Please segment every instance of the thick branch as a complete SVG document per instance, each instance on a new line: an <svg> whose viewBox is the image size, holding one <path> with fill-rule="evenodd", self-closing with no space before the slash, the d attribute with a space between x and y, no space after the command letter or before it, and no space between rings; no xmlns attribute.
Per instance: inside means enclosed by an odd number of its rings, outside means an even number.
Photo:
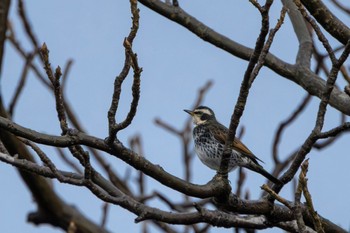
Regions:
<svg viewBox="0 0 350 233"><path fill-rule="evenodd" d="M39 143L44 144L61 147L66 147L78 144L95 147L108 153L114 153L120 158L135 168L156 179L165 185L180 191L186 194L203 198L217 195L217 191L225 187L217 187L222 182L215 180L206 185L195 185L184 181L169 174L158 166L152 164L144 158L137 155L133 152L123 147L124 145L115 143L112 149L102 140L82 133L78 133L74 136L70 135L62 136L52 136L36 132L22 127L14 123L7 119L0 117L0 127L18 135ZM266 214L279 221L292 220L293 216L289 210L279 205L275 205L271 213L271 205L267 200L253 201L244 201L232 195L229 202L230 209L227 210L248 214ZM198 213L182 214L172 214L165 212L158 213L158 209L148 207L145 211L140 212L135 212L139 215L144 216L139 220L152 219L156 219L175 224L193 224L203 221ZM121 198L108 197L101 194L103 196L97 196L103 200L120 205L127 209L131 208L129 204L138 211L142 210L138 204L135 208L135 203L126 203L125 197ZM342 229L325 219L321 219L326 230L331 228L335 232L344 232ZM94 180L94 182L98 182L110 195L114 193L115 188L107 182L102 182ZM207 222L217 226L217 219L213 219ZM303 214L307 213L303 207ZM45 171L51 172L48 167ZM24 152L20 152L16 154L21 154ZM98 178L96 179L104 179L102 177ZM232 221L231 224L237 224ZM306 219L309 216L305 215ZM3 133L5 130L1 130Z"/></svg>
<svg viewBox="0 0 350 233"><path fill-rule="evenodd" d="M288 10L288 14L293 26L296 35L298 39L299 45L298 56L297 54L296 64L303 67L310 68L310 63L312 52L312 39L303 16L301 14L293 1L294 0L282 0L283 4Z"/></svg>
<svg viewBox="0 0 350 233"><path fill-rule="evenodd" d="M262 229L270 227L273 225L286 229L293 229L292 232L297 232L296 227L288 223L293 220L293 214L289 209L283 206L275 204L272 213L270 204L267 200L253 201L242 200L236 197L232 206L235 212L239 212L248 214L253 213L261 216L253 216L241 217L220 211L211 211L196 205L198 212L182 213L167 212L156 208L150 207L136 200L129 196L122 193L107 180L97 173L94 173L92 180L85 180L82 175L61 171L56 171L65 177L64 182L77 185L83 185L90 189L95 195L106 202L118 205L138 215L135 221L138 222L150 219L173 224L192 224L204 222L209 223L214 226L225 227L244 227ZM46 177L55 178L56 176L50 168L44 166L40 166L32 162L22 159L14 158L0 152L0 159L3 161L19 167L28 171L35 172ZM342 229L325 219L321 218L322 223L327 231L338 232L345 233ZM29 216L37 223L47 222L49 217L39 212ZM306 207L302 206L301 211L309 224L311 220ZM262 215L268 215L268 218ZM259 218L264 221L258 221ZM273 222L268 221L273 219Z"/></svg>
<svg viewBox="0 0 350 233"><path fill-rule="evenodd" d="M21 170L19 170L20 175L30 190L38 205L39 212L30 216L29 220L34 223L39 224L45 222L61 228L65 230L68 228L70 222L74 221L77 227L77 233L85 233L108 232L98 226L97 226L74 208L63 201L53 190L51 185L41 176ZM26 160L33 161L33 157L24 145L16 137L5 130L1 129L0 132L0 139L8 151L12 156L17 155ZM0 100L0 115L4 116L6 113ZM1 119L5 119L9 122L6 118L0 117ZM45 216L45 218L38 218Z"/></svg>
<svg viewBox="0 0 350 233"><path fill-rule="evenodd" d="M300 0L310 13L324 29L340 42L345 45L350 38L350 28L346 25L340 20L325 6L321 0Z"/></svg>
<svg viewBox="0 0 350 233"><path fill-rule="evenodd" d="M167 186L188 195L203 198L212 197L218 194L224 187L221 187L221 182L214 180L205 185L196 185L189 183L170 174L165 171L159 166L153 164L143 157L126 148L120 142L114 142L111 146L105 143L105 140L90 136L80 132L73 132L69 135L61 136L54 136L41 133L35 131L21 126L5 118L0 117L0 128L8 131L16 135L38 143L58 147L67 147L77 145L86 145L106 152L119 158L133 167L138 170L140 170Z"/></svg>

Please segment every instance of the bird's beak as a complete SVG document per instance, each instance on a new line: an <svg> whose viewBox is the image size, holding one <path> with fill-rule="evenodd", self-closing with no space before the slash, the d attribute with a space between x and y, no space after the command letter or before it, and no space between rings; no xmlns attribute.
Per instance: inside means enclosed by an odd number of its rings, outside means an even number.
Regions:
<svg viewBox="0 0 350 233"><path fill-rule="evenodd" d="M194 113L190 110L186 110L186 108L184 111L192 116L193 114Z"/></svg>

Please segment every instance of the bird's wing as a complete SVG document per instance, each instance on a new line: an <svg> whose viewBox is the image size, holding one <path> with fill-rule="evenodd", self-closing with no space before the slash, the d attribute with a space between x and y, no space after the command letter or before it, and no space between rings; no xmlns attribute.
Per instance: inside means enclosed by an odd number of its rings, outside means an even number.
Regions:
<svg viewBox="0 0 350 233"><path fill-rule="evenodd" d="M224 145L225 143L228 132L228 129L224 126L219 123L215 125L210 127L209 125L209 129L212 133L214 137L219 143Z"/></svg>
<svg viewBox="0 0 350 233"><path fill-rule="evenodd" d="M260 162L264 162L263 161L256 157L238 138L235 138L233 143L233 147L236 151L240 152L243 156L246 156L253 160L254 162L258 164L256 160L259 160ZM214 126L216 127L211 127L211 129L213 132L214 137L219 143L224 144L228 133L228 129L224 126L220 124L216 125Z"/></svg>
<svg viewBox="0 0 350 233"><path fill-rule="evenodd" d="M255 160L258 160L263 163L264 163L264 162L254 155L238 138L235 138L234 141L233 145L234 149L241 153L242 154L249 157L256 163L258 162Z"/></svg>

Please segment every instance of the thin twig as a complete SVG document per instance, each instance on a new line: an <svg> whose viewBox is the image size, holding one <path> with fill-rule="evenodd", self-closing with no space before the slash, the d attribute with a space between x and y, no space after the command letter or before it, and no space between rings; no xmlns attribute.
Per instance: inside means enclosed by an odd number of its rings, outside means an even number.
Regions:
<svg viewBox="0 0 350 233"><path fill-rule="evenodd" d="M26 57L26 61L23 69L21 75L20 80L17 85L17 87L13 96L10 102L8 111L10 116L13 117L14 115L14 109L16 105L20 95L24 89L24 88L28 75L27 75L31 64L34 57L35 53L29 53Z"/></svg>
<svg viewBox="0 0 350 233"><path fill-rule="evenodd" d="M238 176L236 184L236 188L237 186L235 194L239 197L241 197L242 193L242 190L244 182L246 179L246 173L245 173L243 168L241 167L239 167Z"/></svg>
<svg viewBox="0 0 350 233"><path fill-rule="evenodd" d="M51 168L47 166L41 166L35 163L25 159L19 159L15 156L13 157L7 154L0 152L0 159L1 161L12 165L23 170L37 174L46 177L51 178L55 178L59 179L60 176L60 181L62 182L74 185L81 186L83 185L83 181L81 175L75 173L67 172L56 170L56 172L52 171L56 169L55 168ZM42 154L39 155L42 156ZM45 157L44 160L46 160Z"/></svg>
<svg viewBox="0 0 350 233"><path fill-rule="evenodd" d="M130 109L126 117L123 121L116 125L115 129L114 127L115 133L128 127L131 123L136 114L138 104L140 97L140 86L141 78L140 80L142 70L143 69L139 67L137 57L137 55L132 51L131 44L130 47L126 47L127 51L130 53L130 57L132 61L131 65L133 69L134 73L132 89L132 94L133 98L130 107Z"/></svg>
<svg viewBox="0 0 350 233"><path fill-rule="evenodd" d="M185 169L185 174L184 176L186 181L189 182L191 181L192 172L191 165L193 154L190 150L190 139L192 135L191 130L191 124L192 120L189 116L184 124L184 125L181 130L179 130L169 124L158 118L155 119L155 124L166 130L172 134L174 134L179 137L182 143L183 158ZM214 83L210 80L209 79L198 91L197 97L192 106L192 109L194 109L200 105L201 105L203 101L206 94ZM185 198L188 199L187 195Z"/></svg>
<svg viewBox="0 0 350 233"><path fill-rule="evenodd" d="M283 204L290 209L293 210L293 207L290 202L285 199L284 198L280 196L271 189L268 185L264 184L261 187L261 189L265 190L267 192L277 200L281 203Z"/></svg>
<svg viewBox="0 0 350 233"><path fill-rule="evenodd" d="M301 200L303 187L302 182L303 182L302 178L303 174L303 171L302 171L299 176L299 181L296 189L294 203L294 209L293 213L297 222L299 232L305 232L306 227L303 219L301 207Z"/></svg>
<svg viewBox="0 0 350 233"><path fill-rule="evenodd" d="M56 69L55 73L53 73L49 59L49 51L45 43L41 47L40 51L41 57L44 64L44 68L49 79L53 87L56 104L56 109L62 132L63 135L67 133L68 129L67 119L66 116L64 104L63 100L63 96L60 84L60 77L62 76L61 69L59 66Z"/></svg>
<svg viewBox="0 0 350 233"><path fill-rule="evenodd" d="M61 157L63 161L75 171L79 174L82 174L83 173L80 168L80 167L77 166L77 164L75 164L73 160L72 162L64 152L62 148L60 148L56 147L57 152L60 157Z"/></svg>
<svg viewBox="0 0 350 233"><path fill-rule="evenodd" d="M285 120L281 122L275 134L273 142L273 157L275 164L277 164L281 163L280 158L279 160L278 146L281 140L283 131L287 128L286 127L293 123L306 107L308 103L309 103L311 99L311 95L307 94L303 99L301 103L297 106L293 113Z"/></svg>
<svg viewBox="0 0 350 233"><path fill-rule="evenodd" d="M268 34L269 26L269 17L268 13L269 9L269 5L267 5L266 9L263 7L264 10L260 12L262 16L262 23L260 33L257 39L254 51L250 59L242 81L240 90L239 94L233 113L231 117L230 124L227 137L225 143L224 152L222 156L220 166L219 173L227 177L228 169L228 161L230 160L231 152L231 145L235 138L236 132L238 126L246 104L249 93L249 90L254 80L254 78L251 79L252 74L262 52L264 46L265 40Z"/></svg>
<svg viewBox="0 0 350 233"><path fill-rule="evenodd" d="M249 89L251 88L253 82L257 76L265 61L266 56L268 53L276 33L280 28L283 23L284 19L287 9L283 7L281 11L280 17L275 27L270 31L268 36L269 24L269 11L272 1L266 1L266 3L260 10L259 6L258 8L262 16L262 24L260 34L257 40L253 55L250 60L242 82L240 92L232 115L228 133L225 144L225 149L221 160L219 172L223 174L227 174L228 168L228 163L231 152L230 153L231 142L233 142L235 137L237 128L245 107L249 93ZM267 41L265 42L267 35L268 35Z"/></svg>
<svg viewBox="0 0 350 233"><path fill-rule="evenodd" d="M345 13L350 14L350 8L343 5L337 0L331 0L334 4L335 5L340 9L344 11Z"/></svg>
<svg viewBox="0 0 350 233"><path fill-rule="evenodd" d="M73 60L71 59L69 59L66 63L65 68L64 66L63 73L61 79L61 86L62 90L65 90L66 82L67 84L68 75L70 72L71 68L73 64Z"/></svg>
<svg viewBox="0 0 350 233"><path fill-rule="evenodd" d="M308 189L306 175L308 171L309 160L308 159L302 164L301 169L301 171L299 181L300 184L301 182L301 185L306 202L306 207L308 208L309 212L311 215L313 223L315 226L317 232L319 233L323 233L325 232L322 226L322 224L319 216L315 210L313 204L311 195Z"/></svg>
<svg viewBox="0 0 350 233"><path fill-rule="evenodd" d="M50 169L60 182L66 182L66 178L60 173L58 171L55 165L38 146L26 139L20 138L18 139L28 146L29 146L33 149L40 158L43 163L48 167L50 168Z"/></svg>
<svg viewBox="0 0 350 233"><path fill-rule="evenodd" d="M313 28L319 40L323 45L325 49L326 49L333 64L335 63L337 59L336 58L333 50L328 41L322 32L320 28L317 24L307 13L305 9L301 3L300 0L293 0L296 5L303 16L310 24Z"/></svg>
<svg viewBox="0 0 350 233"><path fill-rule="evenodd" d="M287 8L286 7L282 7L282 9L280 13L280 16L276 25L273 29L270 30L268 37L264 45L260 55L258 59L258 61L252 72L251 76L249 80L249 85L250 87L257 76L258 76L259 72L263 66L267 55L272 44L274 38L276 34L281 27L284 22L285 17L287 10Z"/></svg>
<svg viewBox="0 0 350 233"><path fill-rule="evenodd" d="M10 40L8 40L13 46L18 54L19 54L25 59L27 59L27 53L24 49L20 44L20 42L16 39L13 29L12 31L10 27L9 32L10 32L8 38ZM40 82L46 87L50 89L53 87L50 84L50 83L41 72L41 68L39 69L36 64L33 63L33 60L30 64L30 67ZM36 50L39 51L39 50L40 49Z"/></svg>
<svg viewBox="0 0 350 233"><path fill-rule="evenodd" d="M131 150L135 151L140 156L144 156L143 148L142 144L141 137L140 135L137 135L135 136L129 140L129 143ZM144 196L146 187L144 186L146 185L144 173L141 171L139 171L137 182L139 190L138 192L138 196Z"/></svg>
<svg viewBox="0 0 350 233"><path fill-rule="evenodd" d="M32 30L32 26L30 24L24 8L24 5L22 0L18 0L18 11L23 24L26 32L32 43L36 50L37 49L39 48L39 44L37 39Z"/></svg>
<svg viewBox="0 0 350 233"><path fill-rule="evenodd" d="M350 129L350 124L345 122L346 118L345 114L341 113L340 125L339 126L332 129L326 133L326 132L319 134L319 138L327 138L327 140L320 142L316 142L313 147L319 150L324 148L330 145L336 141L338 137L342 135L344 133L349 131Z"/></svg>
<svg viewBox="0 0 350 233"><path fill-rule="evenodd" d="M316 122L314 128L297 153L295 157L293 162L287 171L285 172L281 178L284 183L288 182L292 179L308 153L309 153L313 146L320 137L324 122L326 112L328 103L337 78L337 74L339 73L340 68L343 64L347 58L350 52L350 40L346 45L344 50L339 59L336 60L333 64L327 80L327 84L326 88L323 92L316 118ZM282 187L274 187L274 191L278 193ZM338 127L336 133L338 132Z"/></svg>
<svg viewBox="0 0 350 233"><path fill-rule="evenodd" d="M110 208L108 207L110 206L109 203L103 203L102 210L102 217L100 226L103 228L105 228L107 222L109 211Z"/></svg>
<svg viewBox="0 0 350 233"><path fill-rule="evenodd" d="M133 41L136 36L139 26L139 10L137 7L137 0L130 0L131 10L132 16L132 26L128 37L124 39L125 54L125 58L124 65L121 72L115 79L114 86L114 90L110 107L108 113L108 118L109 134L107 142L111 143L115 141L117 132L125 128L130 124L136 113L136 111L140 93L140 76L142 69L138 65L137 56L133 53L132 48ZM129 72L131 66L134 71L134 80L132 88L133 95L133 99L130 108L130 110L126 118L121 124L117 124L116 119L116 115L119 104L121 89L123 83Z"/></svg>

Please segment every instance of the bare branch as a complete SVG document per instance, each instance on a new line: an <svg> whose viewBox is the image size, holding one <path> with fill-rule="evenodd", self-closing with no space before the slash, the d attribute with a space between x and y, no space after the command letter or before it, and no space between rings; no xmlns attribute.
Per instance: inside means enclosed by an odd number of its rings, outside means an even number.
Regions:
<svg viewBox="0 0 350 233"><path fill-rule="evenodd" d="M81 174L82 174L82 170L81 172L80 166L79 168L76 163L69 158L68 157L64 152L62 148L56 148L58 154L67 165L73 169L76 173Z"/></svg>
<svg viewBox="0 0 350 233"><path fill-rule="evenodd" d="M323 138L333 137L337 136L342 133L346 131L349 131L350 129L350 122L345 122L345 123L328 131L324 132L319 134L318 136L320 139Z"/></svg>
<svg viewBox="0 0 350 233"><path fill-rule="evenodd" d="M253 223L251 217L243 218L238 217L218 211L209 211L202 209L201 213L174 213L162 211L158 209L149 207L137 202L129 197L124 195L97 173L94 173L93 179L98 185L98 186L90 180L84 180L84 185L92 191L96 196L105 201L116 204L133 212L140 217L135 220L140 221L148 219L156 219L175 224L192 224L200 222L207 222L215 226L238 227L259 227L261 229L272 226L270 224L265 225L268 221L262 221L263 225ZM0 153L0 158L1 160L17 166L21 166L25 169L37 172L48 177L54 178L55 176L49 168L40 166L25 160L21 160L5 155L7 154ZM266 200L261 202L253 201L245 201L236 199L234 209L243 213L248 213L252 210L254 213L267 214L270 209L270 205ZM277 216L280 219L290 219L294 217L289 214L292 212L284 210L282 207L275 205L273 214ZM64 175L71 178L68 182L76 182L71 179L82 179L82 176L77 174L68 173L60 171ZM327 228L333 229L339 232L344 232L335 225L331 225L327 223Z"/></svg>
<svg viewBox="0 0 350 233"><path fill-rule="evenodd" d="M308 29L304 19L298 10L298 9L294 3L293 0L282 0L283 5L288 9L288 14L293 26L294 30L299 42L299 47L298 54L296 60L296 64L301 67L308 69L310 68L310 63L312 52L312 40Z"/></svg>
<svg viewBox="0 0 350 233"><path fill-rule="evenodd" d="M81 132L77 132L73 135L55 136L44 134L21 126L5 118L0 117L0 128L4 129L16 135L38 143L48 145L60 147L68 147L76 145L84 145L104 151L121 159L136 169L143 171L146 174L154 178L163 184L189 195L204 198L215 196L221 192L223 188L219 183L214 180L210 181L207 185L196 185L188 183L166 172L160 167L151 163L146 159L138 155L134 152L126 148L120 143L114 142L113 146L108 146L103 139L101 139L87 135Z"/></svg>
<svg viewBox="0 0 350 233"><path fill-rule="evenodd" d="M342 10L348 14L350 14L350 8L348 7L346 7L343 5L337 0L331 0L338 8Z"/></svg>
<svg viewBox="0 0 350 233"><path fill-rule="evenodd" d="M242 193L242 189L244 182L246 178L246 174L242 168L240 166L239 169L239 174L236 184L237 182L237 186L235 194L239 197L243 196L241 195Z"/></svg>
<svg viewBox="0 0 350 233"><path fill-rule="evenodd" d="M61 72L61 68L58 66L56 69L55 73L53 73L49 59L49 51L45 43L41 47L40 51L41 57L44 64L44 68L49 79L53 87L55 99L56 101L56 109L58 116L58 117L62 131L62 134L66 134L68 130L67 118L66 117L64 104L62 92L60 84L60 78L62 74Z"/></svg>
<svg viewBox="0 0 350 233"><path fill-rule="evenodd" d="M324 228L323 230L322 224L320 218L314 208L312 201L311 195L308 189L306 175L308 171L309 160L308 159L302 164L301 169L303 171L301 171L299 179L299 183L301 183L302 191L303 189L304 196L306 200L307 207L312 216L313 224L317 227L315 227L317 232L320 233L324 233Z"/></svg>
<svg viewBox="0 0 350 233"><path fill-rule="evenodd" d="M283 174L282 179L284 183L289 182L294 176L304 159L307 154L308 154L315 143L319 138L319 136L323 127L326 110L331 94L332 90L334 89L334 85L340 68L348 56L350 52L350 41L346 46L340 58L333 63L332 68L328 77L327 82L327 87L324 91L322 97L319 107L316 119L316 123L314 128L308 137L303 144L295 157L293 162L288 170ZM277 188L273 190L278 193L281 187Z"/></svg>
<svg viewBox="0 0 350 233"><path fill-rule="evenodd" d="M268 53L274 39L275 35L282 25L284 21L285 15L287 11L287 8L283 7L281 11L280 16L276 25L273 29L270 30L268 37L259 57L258 61L252 72L249 82L249 86L253 85L252 84L252 83L258 75L265 62L266 56Z"/></svg>
<svg viewBox="0 0 350 233"><path fill-rule="evenodd" d="M13 30L10 26L9 30L10 32L8 37L9 41L14 47L17 52L25 59L27 60L27 53L24 49L20 44L20 43L16 38ZM39 68L32 62L30 64L31 71L32 70L40 82L46 87L50 89L53 87L50 84L50 83L41 72ZM34 50L37 52L40 50Z"/></svg>
<svg viewBox="0 0 350 233"><path fill-rule="evenodd" d="M18 100L21 93L24 89L25 84L27 77L28 72L30 67L30 65L34 56L34 52L33 54L28 54L26 57L26 61L23 69L21 74L20 81L19 81L15 92L10 103L8 111L12 118L14 114L14 109L16 105Z"/></svg>
<svg viewBox="0 0 350 233"><path fill-rule="evenodd" d="M116 78L114 84L114 90L111 105L108 113L109 131L108 142L111 143L116 139L116 133L120 130L124 129L130 124L136 113L140 92L140 76L142 69L138 65L137 56L133 53L132 49L132 45L133 41L136 36L139 26L139 10L137 7L137 0L130 0L131 10L132 16L132 26L129 35L125 39L123 44L125 48L125 59L124 66L120 74ZM125 120L121 123L117 124L115 119L117 110L118 109L121 91L121 87L129 72L131 66L134 71L134 80L132 88L133 95L133 99L131 105L130 110Z"/></svg>
<svg viewBox="0 0 350 233"><path fill-rule="evenodd" d="M130 109L125 120L120 123L116 125L115 130L117 132L123 129L124 129L130 125L133 119L136 114L137 107L140 97L140 83L141 79L140 78L142 70L142 68L140 68L138 64L137 55L133 53L131 46L126 48L126 50L130 53L130 57L132 61L131 65L134 71L134 78L132 88L132 92L133 98L131 104Z"/></svg>
<svg viewBox="0 0 350 233"><path fill-rule="evenodd" d="M191 181L191 174L192 176L191 167L192 153L191 153L189 148L191 135L192 135L191 130L191 118L188 118L184 124L183 129L179 130L167 123L162 121L161 119L156 118L154 122L159 126L163 128L173 134L174 134L179 137L182 143L183 153L183 159L185 167L185 179L188 183L189 182ZM194 109L200 105L203 101L206 94L209 90L213 83L210 79L205 85L198 90L198 94L196 99L191 109ZM187 198L186 195L185 198Z"/></svg>
<svg viewBox="0 0 350 233"><path fill-rule="evenodd" d="M327 132L321 133L319 134L319 138L327 138L327 140L320 142L316 142L313 147L319 150L324 148L330 145L337 140L337 138L343 134L344 133L350 130L348 127L350 127L349 125L350 124L345 122L346 118L347 117L343 114L341 114L341 121L339 126L332 129Z"/></svg>
<svg viewBox="0 0 350 233"><path fill-rule="evenodd" d="M8 28L8 39L15 49L26 62L10 107L12 113L25 83L27 72L32 71L54 95L57 114L62 132L60 136L48 135L21 126L13 122L4 108L0 97L0 160L16 167L31 190L38 205L38 211L28 215L28 220L36 224L49 223L71 233L105 232L109 204L121 207L136 215L135 222L143 222L143 232L147 233L151 224L165 232L178 233L178 229L169 224L184 224L183 232L206 232L212 226L232 228L245 228L247 233L253 232L257 229L276 227L292 232L346 232L335 224L318 215L314 209L307 185L305 158L312 148L324 148L339 138L340 135L350 130L350 123L346 121L345 114L350 115L350 91L341 92L335 83L340 71L346 81L350 80L344 63L350 52L350 40L346 40L346 45L333 48L314 19L310 17L300 2L296 0L298 7L290 0L285 0L276 26L270 31L269 11L274 0L266 0L264 5L256 0L249 0L261 15L261 29L254 49L247 48L214 31L194 18L179 7L179 2L175 0L138 0L145 5L182 25L206 41L236 56L249 61L232 116L219 173L204 185L191 184L193 152L190 147L191 129L191 120L187 118L181 130L157 118L156 124L178 137L181 141L185 174L183 180L168 173L161 167L152 163L145 158L140 138L137 136L130 141L130 149L118 140L117 133L131 125L136 115L140 97L141 68L136 54L133 50L133 43L139 27L139 11L137 7L137 0L130 0L132 19L132 27L123 44L125 53L124 66L114 81L114 90L108 113L108 135L105 140L85 133L78 119L65 99L63 93L72 62L68 61L62 74L60 66L54 71L51 67L48 50L45 43L39 50L47 78L42 75L33 59L38 51L38 41L31 27L24 8L24 0L19 0L18 5L20 17L27 37L33 47L29 52L23 49L18 41L10 24ZM275 162L274 173L276 177L287 167L287 171L281 177L283 184L262 187L266 192L264 197L258 200L250 200L250 190L242 190L245 174L241 168L237 184L237 194L231 193L232 188L227 178L227 169L228 151L234 138L247 101L252 85L263 66L269 67L277 73L298 84L310 93L286 121L282 123L276 134L273 153ZM57 196L44 177L55 179L61 182L86 188L97 198L105 203L102 217L101 226L92 223L78 211L65 203ZM314 127L301 147L282 161L278 156L278 146L284 128L293 122L306 106L312 95L320 97L320 101ZM287 8L300 45L295 64L286 63L268 52L276 34L283 23ZM133 68L132 87L132 101L124 119L118 117L116 112L120 109L122 86L130 72ZM69 149L71 155L67 156L59 149L59 153L74 172L62 171L41 148L38 144ZM169 187L184 196L179 203L154 189L149 193L147 187L148 176L165 187ZM328 104L334 106L344 113L338 126L327 131L323 131ZM282 188L294 178L300 167L302 168L298 187L295 191L294 201L290 201L279 195ZM113 169L114 164L103 158L105 152L109 159L123 160L128 166L125 180L121 179ZM312 45L312 39L307 27L311 25L328 53L318 51ZM200 89L194 105L198 107L213 82L209 82ZM317 64L315 71L310 70L311 55L314 51ZM30 147L43 163L36 164L26 145ZM95 157L109 181L94 168ZM152 207L156 201L165 204L165 210ZM131 188L134 176L137 171L136 189ZM206 205L214 205L218 210L208 210ZM306 199L306 205L301 202L302 192ZM0 12L0 25L3 25L2 17L5 12ZM326 75L328 80L322 80L318 74ZM73 158L78 160L80 164L74 164ZM321 143L317 143L319 139L326 139ZM71 129L68 123L73 125L75 129ZM273 201L279 200L282 205ZM329 59L332 64L328 67Z"/></svg>
<svg viewBox="0 0 350 233"><path fill-rule="evenodd" d="M24 9L24 7L23 0L19 0L18 3L18 10L20 17L22 21L22 23L28 36L29 37L31 42L35 48L36 49L40 48L39 47L39 44L37 39L32 30L32 28L30 25L28 18Z"/></svg>
<svg viewBox="0 0 350 233"><path fill-rule="evenodd" d="M23 159L19 159L15 157L11 157L10 155L4 153L0 153L0 160L4 162L12 165L24 170L31 172L50 178L56 178L60 177L60 181L62 182L71 184L81 186L83 185L82 178L82 176L74 173L66 172L57 170L55 167L52 168L44 166L37 165L36 163ZM40 154L39 152L40 156L42 156L41 152ZM43 160L47 161L46 159ZM54 170L55 172L52 171Z"/></svg>
<svg viewBox="0 0 350 233"><path fill-rule="evenodd" d="M294 1L297 6L299 10L303 16L310 24L313 28L317 35L319 40L327 51L330 58L333 64L336 62L336 58L333 50L328 41L315 21L309 16L304 8L303 8L301 3L300 0L294 0Z"/></svg>
<svg viewBox="0 0 350 233"><path fill-rule="evenodd" d="M280 123L280 124L276 132L273 142L273 157L275 164L279 164L280 162L278 151L278 146L281 140L283 131L284 131L286 127L292 123L293 123L306 107L308 103L309 103L311 99L311 95L306 95L302 101L297 107L294 111L287 119Z"/></svg>
<svg viewBox="0 0 350 233"><path fill-rule="evenodd" d="M340 42L345 45L348 41L350 38L350 28L340 20L325 6L321 0L312 1L304 0L300 0L303 4L313 16L322 27L335 38Z"/></svg>
<svg viewBox="0 0 350 233"><path fill-rule="evenodd" d="M261 189L265 190L267 192L277 200L283 204L290 209L293 210L294 207L292 206L290 202L283 198L273 191L270 187L265 184L264 183L261 187Z"/></svg>
<svg viewBox="0 0 350 233"><path fill-rule="evenodd" d="M103 206L102 217L100 226L104 228L106 224L109 212L109 205L108 203L104 203Z"/></svg>
<svg viewBox="0 0 350 233"><path fill-rule="evenodd" d="M65 87L67 82L68 76L70 72L71 68L73 64L73 60L69 59L71 60L68 60L63 70L63 73L61 79L61 86L62 90L65 90Z"/></svg>
<svg viewBox="0 0 350 233"><path fill-rule="evenodd" d="M303 188L303 176L305 171L302 170L302 171L299 176L299 180L295 194L295 204L293 213L294 213L296 221L298 226L299 232L305 232L306 230L305 222L304 222L302 214L301 205L301 200ZM307 161L306 159L305 163ZM301 165L302 167L304 166L302 165Z"/></svg>
<svg viewBox="0 0 350 233"><path fill-rule="evenodd" d="M61 182L68 183L72 182L72 180L68 177L66 177L59 172L55 165L41 149L36 145L28 140L24 139L20 139L23 143L31 147L36 153L40 158L43 163L48 167L49 167L52 172L57 179ZM82 185L82 183L78 182L77 181L76 185Z"/></svg>
<svg viewBox="0 0 350 233"><path fill-rule="evenodd" d="M253 55L251 57L244 75L239 94L231 119L227 137L225 143L225 147L223 155L221 160L219 173L227 175L228 169L228 162L230 158L231 152L231 144L234 140L236 133L237 128L244 110L252 83L257 76L262 65L265 61L266 55L268 52L275 34L280 27L283 21L286 12L284 8L281 13L281 17L275 28L271 31L269 39L265 45L265 41L268 34L269 28L269 9L272 3L268 1L261 10L262 21L261 30L256 43Z"/></svg>

